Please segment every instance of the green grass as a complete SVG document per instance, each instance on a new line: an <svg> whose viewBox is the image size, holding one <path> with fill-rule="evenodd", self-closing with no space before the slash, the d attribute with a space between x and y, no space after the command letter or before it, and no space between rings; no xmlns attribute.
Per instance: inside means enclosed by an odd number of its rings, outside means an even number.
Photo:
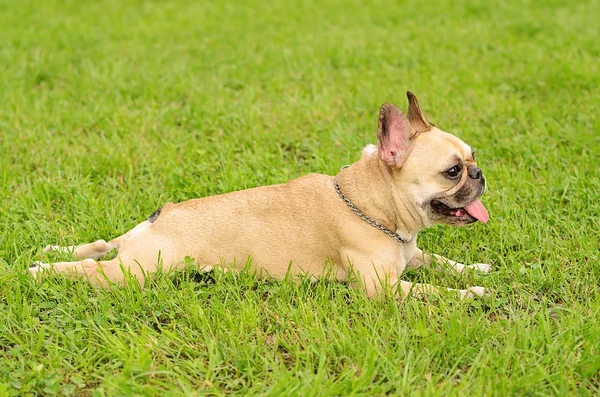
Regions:
<svg viewBox="0 0 600 397"><path fill-rule="evenodd" d="M600 43L598 1L396 2L269 2L87 1L0 1L0 363L0 395L384 395L598 395L600 391L600 227L600 118ZM100 290L84 282L52 279L39 286L25 273L47 243L72 244L119 236L165 203L284 181L312 172L335 174L341 166L356 160L363 145L374 142L379 104L391 100L406 109L405 90L415 91L430 121L472 144L489 183L484 199L493 220L466 228L435 227L421 234L420 247L466 263L490 262L496 270L490 275L411 272L406 278L451 287L483 285L495 293L488 301L460 302L451 295L423 300L371 300L342 283L274 282L259 280L246 273L203 275L192 270L158 277L144 290L131 286Z"/></svg>

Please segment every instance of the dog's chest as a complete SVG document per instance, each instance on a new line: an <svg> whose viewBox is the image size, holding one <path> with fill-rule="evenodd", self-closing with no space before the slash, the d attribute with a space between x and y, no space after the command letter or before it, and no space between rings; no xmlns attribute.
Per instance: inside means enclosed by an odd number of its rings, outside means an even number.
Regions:
<svg viewBox="0 0 600 397"><path fill-rule="evenodd" d="M416 242L416 235L412 240L404 244L400 244L399 249L399 257L401 262L400 266L404 269L415 255L417 247Z"/></svg>

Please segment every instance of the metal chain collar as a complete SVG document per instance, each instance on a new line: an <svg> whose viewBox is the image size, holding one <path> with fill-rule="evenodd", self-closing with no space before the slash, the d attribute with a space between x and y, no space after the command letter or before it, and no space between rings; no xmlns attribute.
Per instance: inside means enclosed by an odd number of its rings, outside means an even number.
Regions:
<svg viewBox="0 0 600 397"><path fill-rule="evenodd" d="M352 203L342 192L336 179L334 177L334 183L336 191L340 197L350 208L354 212L365 222L401 243L407 243L410 241L403 238L398 234L388 229L376 221L365 214Z"/></svg>

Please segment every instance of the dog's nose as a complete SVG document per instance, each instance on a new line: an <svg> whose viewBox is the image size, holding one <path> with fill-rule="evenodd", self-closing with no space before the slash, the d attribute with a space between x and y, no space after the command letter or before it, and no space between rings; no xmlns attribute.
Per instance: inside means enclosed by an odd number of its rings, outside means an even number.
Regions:
<svg viewBox="0 0 600 397"><path fill-rule="evenodd" d="M470 167L468 167L468 176L473 179L477 179L475 180L481 179L482 175L482 171L478 167L472 166Z"/></svg>

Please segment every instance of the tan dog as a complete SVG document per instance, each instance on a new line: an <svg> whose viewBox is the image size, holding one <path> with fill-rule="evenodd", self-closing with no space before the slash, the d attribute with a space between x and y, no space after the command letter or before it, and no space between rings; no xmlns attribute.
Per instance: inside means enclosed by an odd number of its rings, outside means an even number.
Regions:
<svg viewBox="0 0 600 397"><path fill-rule="evenodd" d="M100 285L124 281L124 271L129 272L141 282L161 265L165 270L182 267L186 257L193 258L201 268L208 270L215 266L242 268L250 258L253 268L282 279L289 271L292 275L305 274L318 277L328 275L344 281L352 273L370 297L375 296L387 282L404 295L435 291L432 286L401 281L399 277L407 267L417 267L435 262L446 262L459 272L469 267L488 272L492 268L484 263L468 266L434 255L435 259L416 248L417 232L436 223L464 225L477 221L487 222L488 214L478 198L485 190L485 180L473 157L472 149L456 137L440 130L427 121L414 95L408 91L409 107L408 118L394 105L387 103L381 107L378 129L378 147L368 144L358 162L342 169L336 177L314 174L298 178L285 184L262 187L173 204L169 203L124 235L108 242L101 240L76 247L47 246L45 251L58 250L73 252L81 261L49 264L38 263L29 270L34 274L47 274L47 268L74 276L83 276ZM462 297L485 294L483 287L473 287L467 290L459 290ZM118 250L117 258L105 261L95 261L114 249Z"/></svg>

